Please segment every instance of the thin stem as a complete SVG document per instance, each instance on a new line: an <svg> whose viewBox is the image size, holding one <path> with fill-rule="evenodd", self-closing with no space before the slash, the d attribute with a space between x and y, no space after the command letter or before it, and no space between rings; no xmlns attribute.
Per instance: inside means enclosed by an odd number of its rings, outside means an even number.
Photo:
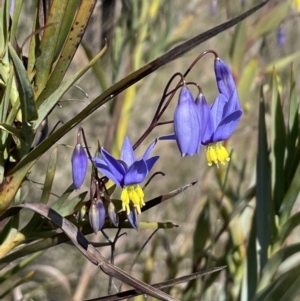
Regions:
<svg viewBox="0 0 300 301"><path fill-rule="evenodd" d="M93 165L93 162L91 154L88 147L86 137L84 131L85 130L81 127L80 127L77 134L77 144L81 144L81 137L80 132L82 135L83 139L87 153L89 158Z"/></svg>
<svg viewBox="0 0 300 301"><path fill-rule="evenodd" d="M172 124L173 122L173 120L169 121L168 121L157 123L156 126L159 126L168 124Z"/></svg>
<svg viewBox="0 0 300 301"><path fill-rule="evenodd" d="M181 78L180 82L179 83L176 87L176 88L171 91L173 91L171 96L168 100L168 103L170 103L170 98L172 98L176 91L177 91L178 87L181 83L185 83L184 77L183 77L181 73L177 72L171 77L166 86L164 90L163 94L156 111L152 120L149 126L144 133L137 141L133 146L134 151L144 140L151 132L151 131L155 128L156 124L162 115L162 113L160 112L164 102L166 98L168 89L173 80L176 76L180 76ZM162 109L164 112L165 108L165 105L164 108Z"/></svg>
<svg viewBox="0 0 300 301"><path fill-rule="evenodd" d="M195 59L187 70L184 74L184 76L185 78L194 67L201 58L207 54L212 53L215 57L215 58L219 57L216 51L210 49L208 50L207 50L203 52Z"/></svg>
<svg viewBox="0 0 300 301"><path fill-rule="evenodd" d="M56 129L60 123L63 124L64 124L64 122L60 120L55 124L55 125L52 130L47 136L48 137L53 134L53 133ZM47 119L46 117L45 121Z"/></svg>
<svg viewBox="0 0 300 301"><path fill-rule="evenodd" d="M165 173L164 173L160 171L159 172L155 172L149 179L144 186L143 189L145 189L150 183L155 176L160 175L165 176Z"/></svg>
<svg viewBox="0 0 300 301"><path fill-rule="evenodd" d="M177 89L183 86L190 85L194 85L198 88L198 92L201 93L202 93L202 89L199 84L198 84L194 82L188 82L181 84L183 83L179 82L176 87L173 91L174 91L171 95L171 96L166 103L161 111L158 119L160 119L160 118L163 114L169 105L172 100L175 93Z"/></svg>
<svg viewBox="0 0 300 301"><path fill-rule="evenodd" d="M151 123L155 123L154 122L159 120L159 119L162 114L160 114L160 111L163 104L166 98L167 90L168 92L169 87L174 79L176 78L174 77L180 76L181 78L181 79L179 83L173 91L171 95L175 94L176 90L177 92L178 87L181 83L185 84L185 80L183 75L181 73L177 72L170 78L170 79L167 84L165 88L161 99L158 106Z"/></svg>

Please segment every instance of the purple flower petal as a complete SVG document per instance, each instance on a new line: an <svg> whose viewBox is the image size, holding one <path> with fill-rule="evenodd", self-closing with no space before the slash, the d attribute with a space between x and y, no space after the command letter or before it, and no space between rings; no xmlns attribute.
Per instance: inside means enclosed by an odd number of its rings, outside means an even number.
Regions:
<svg viewBox="0 0 300 301"><path fill-rule="evenodd" d="M205 145L206 145L213 142L213 136L215 131L215 127L213 117L211 113L212 112L209 112L206 127L206 129L202 139L202 144Z"/></svg>
<svg viewBox="0 0 300 301"><path fill-rule="evenodd" d="M125 164L122 163L122 164L110 154L102 148L101 150L101 154L107 165L110 169L112 173L114 173L116 178L120 179L123 177L126 172L126 168Z"/></svg>
<svg viewBox="0 0 300 301"><path fill-rule="evenodd" d="M240 119L242 112L243 111L239 110L234 112L225 118L224 118L215 131L214 135L213 136L213 141L215 142L222 141L227 139L231 136L233 132L236 128Z"/></svg>
<svg viewBox="0 0 300 301"><path fill-rule="evenodd" d="M122 148L121 153L120 159L125 162L128 166L128 167L132 165L135 161L135 157L131 142L130 141L128 137L126 136L124 140Z"/></svg>
<svg viewBox="0 0 300 301"><path fill-rule="evenodd" d="M139 227L138 220L138 216L137 212L135 208L132 204L128 205L130 206L130 214L127 214L127 217L129 222L132 226L134 229L138 231L138 225Z"/></svg>
<svg viewBox="0 0 300 301"><path fill-rule="evenodd" d="M74 149L71 160L72 166L72 172L73 184L75 189L79 189L83 183L84 180L87 172L88 164L88 159L84 149L82 145L81 144L77 144Z"/></svg>
<svg viewBox="0 0 300 301"><path fill-rule="evenodd" d="M148 169L148 173L150 171L156 162L159 158L159 156L155 156L153 157L149 158L151 159L146 160L146 164Z"/></svg>
<svg viewBox="0 0 300 301"><path fill-rule="evenodd" d="M125 176L124 177L124 184L125 186L129 185L138 184L144 181L144 180L148 174L148 170L146 162L142 159L133 163L131 167L128 170Z"/></svg>
<svg viewBox="0 0 300 301"><path fill-rule="evenodd" d="M217 81L218 88L220 93L225 95L226 98L229 99L236 88L236 86L231 72L229 68L226 63L219 58L217 58L216 57L214 66L216 79Z"/></svg>
<svg viewBox="0 0 300 301"><path fill-rule="evenodd" d="M176 135L174 134L169 134L171 135L167 135L161 136L157 139L159 140L176 140Z"/></svg>
<svg viewBox="0 0 300 301"><path fill-rule="evenodd" d="M95 234L104 226L105 220L105 214L106 216L105 208L102 201L96 200L98 201L93 201L89 210L89 218L90 224Z"/></svg>
<svg viewBox="0 0 300 301"><path fill-rule="evenodd" d="M230 99L228 101L225 107L224 106L223 118L227 117L228 116L233 112L241 109L239 98L237 91L235 90L232 95Z"/></svg>
<svg viewBox="0 0 300 301"><path fill-rule="evenodd" d="M200 143L199 139L201 131L201 126L199 114L197 106L190 91L187 87L183 87L180 93L179 98L178 104L175 110L174 117L174 130L176 137L177 144L182 156L189 155L193 155L196 153Z"/></svg>
<svg viewBox="0 0 300 301"><path fill-rule="evenodd" d="M155 146L157 142L157 139L151 143L145 152L143 156L143 159L146 160L147 160L151 152Z"/></svg>
<svg viewBox="0 0 300 301"><path fill-rule="evenodd" d="M96 157L94 157L93 160L96 164L97 168L99 168L102 173L107 177L110 179L116 184L120 186L122 185L123 181L123 176L118 178L115 175L110 169L109 167L104 160Z"/></svg>
<svg viewBox="0 0 300 301"><path fill-rule="evenodd" d="M226 98L223 94L219 94L212 105L211 106L211 114L213 117L214 128L216 128L218 125L222 120L224 116L223 114L224 112L224 108L226 105L228 100Z"/></svg>
<svg viewBox="0 0 300 301"><path fill-rule="evenodd" d="M201 125L201 130L199 140L200 141L203 139L205 134L208 122L208 119L212 120L209 106L208 105L205 97L203 94L199 94L195 101L195 102L198 108L198 110L202 126ZM199 143L199 144L197 152L198 154L200 151L201 143Z"/></svg>

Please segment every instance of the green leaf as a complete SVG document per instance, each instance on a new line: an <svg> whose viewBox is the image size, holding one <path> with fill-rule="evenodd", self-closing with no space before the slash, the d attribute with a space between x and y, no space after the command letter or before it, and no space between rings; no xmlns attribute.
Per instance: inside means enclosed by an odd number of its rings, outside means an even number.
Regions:
<svg viewBox="0 0 300 301"><path fill-rule="evenodd" d="M37 55L38 57L39 51L40 41L38 33L36 33L31 36L29 48L28 53L28 61L27 72L29 81L32 81L36 72L35 65ZM39 14L43 12L40 11L40 6L36 6L35 9L35 13L33 19L33 23L32 32L38 32L39 26L40 28L39 21Z"/></svg>
<svg viewBox="0 0 300 301"><path fill-rule="evenodd" d="M1 123L5 123L8 113L8 111L10 103L10 98L13 80L13 67L11 66L8 80L6 86L7 87L1 85L1 91L5 89L5 91L4 98L1 98L2 100L0 104L0 121ZM4 145L7 137L8 136L2 133L2 145Z"/></svg>
<svg viewBox="0 0 300 301"><path fill-rule="evenodd" d="M291 4L291 0L285 0L287 1L282 1L281 3L274 6L273 8L269 9L265 15L258 19L258 21L253 27L252 31L251 31L253 39L256 39L264 35L277 29L284 18L286 17L288 9L289 9Z"/></svg>
<svg viewBox="0 0 300 301"><path fill-rule="evenodd" d="M15 41L17 29L18 24L20 15L23 2L23 0L16 0L14 4L15 4L14 8L14 12L12 18L12 23L10 33L10 42L12 45L14 41ZM10 1L11 6L13 3L13 1Z"/></svg>
<svg viewBox="0 0 300 301"><path fill-rule="evenodd" d="M246 296L247 294L246 300L253 300L251 299L255 296L257 285L257 277L258 273L257 269L258 265L257 261L258 257L257 258L256 236L257 236L256 231L257 224L256 217L256 213L254 213L253 216L251 227L248 244L246 261L247 267L246 269L247 273L246 283L247 284L243 283L243 290L246 290Z"/></svg>
<svg viewBox="0 0 300 301"><path fill-rule="evenodd" d="M59 86L59 88L52 94L46 99L45 99L41 105L38 110L39 115L38 118L33 125L33 128L36 130L41 123L48 115L51 111L53 107L57 104L60 99L66 92L84 73L102 56L106 49L107 48L103 48L84 68L75 74L65 82Z"/></svg>
<svg viewBox="0 0 300 301"><path fill-rule="evenodd" d="M263 92L261 86L261 96L259 112L258 137L258 148L256 174L256 220L257 224L256 231L258 240L261 247L260 256L260 267L263 268L267 261L268 253L268 248L270 244L271 238L271 219L274 219L274 215L273 210L271 206L271 186L270 167L268 149L267 136L265 120L265 109Z"/></svg>
<svg viewBox="0 0 300 301"><path fill-rule="evenodd" d="M9 19L9 12L8 1L6 0L2 1L1 0L0 11L0 21L1 19L0 26L0 57L2 58L6 49L8 39Z"/></svg>
<svg viewBox="0 0 300 301"><path fill-rule="evenodd" d="M296 201L299 194L300 188L300 164L298 160L298 165L295 173L282 202L279 213L280 213L280 225L283 225L288 219L290 215L292 209Z"/></svg>
<svg viewBox="0 0 300 301"><path fill-rule="evenodd" d="M23 123L27 123L37 119L38 115L34 98L34 94L30 83L27 77L27 74L22 62L14 49L10 44L8 47L10 55L12 59L15 70L15 74L19 87L19 94L22 113L22 119Z"/></svg>
<svg viewBox="0 0 300 301"><path fill-rule="evenodd" d="M276 70L274 69L272 77L272 94L271 117L271 153L272 175L272 186L275 211L277 213L280 207L284 194L284 186L283 179L285 178L284 171L285 150L286 144L286 132L283 113L283 109L281 104L280 99Z"/></svg>
<svg viewBox="0 0 300 301"><path fill-rule="evenodd" d="M104 91L109 87L105 70L104 71L103 65L99 59L92 67L95 74L100 84L102 90ZM89 60L92 60L93 56L93 52L91 50L85 42L82 42L81 44L84 50L86 55Z"/></svg>
<svg viewBox="0 0 300 301"><path fill-rule="evenodd" d="M0 238L0 245L2 245L6 238L9 234L10 230L14 227L14 217L13 217L9 219L6 224L2 225L4 224L1 225Z"/></svg>
<svg viewBox="0 0 300 301"><path fill-rule="evenodd" d="M11 203L23 180L26 175L32 167L34 165L34 161L32 162L27 164L17 171L14 175L10 176L6 176L6 177L1 185L0 204L0 216L8 208Z"/></svg>
<svg viewBox="0 0 300 301"><path fill-rule="evenodd" d="M0 129L1 129L12 135L16 136L19 139L23 141L24 141L22 134L22 132L14 127L11 126L6 124L7 123L0 123Z"/></svg>
<svg viewBox="0 0 300 301"><path fill-rule="evenodd" d="M22 276L16 280L11 282L7 285L5 286L5 290L3 291L1 291L0 299L2 299L3 301L4 296L8 295L14 289L19 286L23 283L25 283L29 281L35 272L31 271L28 273L24 275L26 276Z"/></svg>
<svg viewBox="0 0 300 301"><path fill-rule="evenodd" d="M62 1L58 0L54 0L51 2L51 6L47 21L46 27L44 30L43 34L39 48L39 54L36 58L35 67L36 72L35 75L35 92L36 98L43 91L47 84L47 83L54 59L56 49L60 30L63 24L64 16L69 0Z"/></svg>
<svg viewBox="0 0 300 301"><path fill-rule="evenodd" d="M279 231L278 236L276 239L276 246L277 244L280 248L283 244L285 240L291 232L293 230L298 226L300 225L300 212L298 212L293 215L294 216L289 217L287 221L283 224Z"/></svg>
<svg viewBox="0 0 300 301"><path fill-rule="evenodd" d="M272 255L272 257L270 258L262 271L261 278L259 282L258 288L258 292L266 288L271 282L272 278L273 278L282 262L283 262L288 258L298 252L300 252L300 243L297 243L283 248Z"/></svg>
<svg viewBox="0 0 300 301"><path fill-rule="evenodd" d="M81 193L72 199L65 202L63 204L57 211L63 216L65 216L69 215L73 213L76 206L83 202L88 192L89 191L86 191Z"/></svg>
<svg viewBox="0 0 300 301"><path fill-rule="evenodd" d="M60 209L73 191L74 191L74 187L72 183L61 196L54 204L52 204L51 208L56 211L59 212Z"/></svg>
<svg viewBox="0 0 300 301"><path fill-rule="evenodd" d="M239 76L239 81L237 86L238 90L238 93L243 104L247 104L251 103L251 99L249 99L249 94L251 87L255 81L255 79L258 73L258 59L255 57L250 60L243 69L240 78Z"/></svg>
<svg viewBox="0 0 300 301"><path fill-rule="evenodd" d="M96 1L94 0L84 0L86 1L81 1L80 6L78 9L77 14L73 22L72 27L67 38L65 40L64 46L62 51L56 64L49 78L48 77L50 70L47 74L47 78L43 79L45 87L41 86L36 94L39 95L37 99L37 107L39 108L44 103L45 99L48 99L52 93L58 89L67 70L80 43L94 8ZM58 4L63 2L59 0L53 2ZM68 0L69 2L71 1L74 5L76 1L72 0ZM51 34L49 37L51 42ZM63 25L63 18L61 22ZM51 64L53 62L51 59ZM65 8L64 11L65 14Z"/></svg>
<svg viewBox="0 0 300 301"><path fill-rule="evenodd" d="M208 201L206 201L204 206L198 217L193 237L193 267L198 266L201 259L203 255L203 251L206 245L206 244L210 239L210 212L209 205Z"/></svg>
<svg viewBox="0 0 300 301"><path fill-rule="evenodd" d="M297 159L297 149L299 150L300 143L299 140L300 136L299 135L299 113L298 94L295 80L294 75L294 69L292 64L291 70L290 87L289 111L288 131L287 136L287 155L285 167L285 187L288 187L294 174L296 165L295 163L299 161L299 156Z"/></svg>
<svg viewBox="0 0 300 301"><path fill-rule="evenodd" d="M78 1L76 0L67 0L68 4L66 5L64 14L61 27L59 33L57 41L56 49L55 50L54 61L56 61L61 52L62 49L68 37L68 35L72 25L76 11L78 7Z"/></svg>
<svg viewBox="0 0 300 301"><path fill-rule="evenodd" d="M231 44L230 54L232 62L232 68L233 72L235 75L239 74L244 58L246 48L247 38L247 26L246 21L243 21L236 26L233 38Z"/></svg>
<svg viewBox="0 0 300 301"><path fill-rule="evenodd" d="M300 50L289 55L283 57L277 60L272 61L271 63L267 65L265 69L264 68L263 73L269 73L273 72L274 68L278 71L279 71L285 68L297 59L298 59L300 55Z"/></svg>
<svg viewBox="0 0 300 301"><path fill-rule="evenodd" d="M30 263L42 254L42 252L37 252L22 260L15 265L10 265L10 266L5 272L0 275L0 284L7 280L11 277L17 273L21 271Z"/></svg>
<svg viewBox="0 0 300 301"><path fill-rule="evenodd" d="M278 277L275 281L272 281L270 285L263 290L262 292L257 295L254 301L272 301L274 300L279 301L296 300L294 297L299 296L300 274L299 275L300 264Z"/></svg>
<svg viewBox="0 0 300 301"><path fill-rule="evenodd" d="M48 164L47 172L45 180L42 194L41 198L41 202L45 204L47 204L50 196L53 183L56 170L57 158L57 152L58 150L56 146L51 154Z"/></svg>

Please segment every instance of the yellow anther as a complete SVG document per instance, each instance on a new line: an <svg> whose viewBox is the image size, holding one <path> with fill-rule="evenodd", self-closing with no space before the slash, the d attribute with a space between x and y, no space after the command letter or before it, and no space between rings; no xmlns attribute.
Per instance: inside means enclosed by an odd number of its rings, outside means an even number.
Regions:
<svg viewBox="0 0 300 301"><path fill-rule="evenodd" d="M212 144L208 145L206 152L206 156L209 167L210 165L211 167L212 163L218 164L217 153L216 154L215 144Z"/></svg>
<svg viewBox="0 0 300 301"><path fill-rule="evenodd" d="M128 215L130 213L130 209L129 204L130 200L127 188L124 188L122 191L121 196L122 206L122 210L126 211Z"/></svg>
<svg viewBox="0 0 300 301"><path fill-rule="evenodd" d="M128 215L130 213L130 209L129 204L131 200L133 204L136 209L138 214L142 213L141 212L141 208L145 205L144 198L144 193L142 189L139 185L129 185L131 186L124 187L121 194L122 208L125 212L126 211Z"/></svg>
<svg viewBox="0 0 300 301"><path fill-rule="evenodd" d="M216 142L218 143L213 143L208 145L207 147L206 154L207 161L209 166L212 166L212 163L214 163L218 166L219 162L220 163L224 166L226 162L224 161L230 161L230 158L228 152L221 142Z"/></svg>

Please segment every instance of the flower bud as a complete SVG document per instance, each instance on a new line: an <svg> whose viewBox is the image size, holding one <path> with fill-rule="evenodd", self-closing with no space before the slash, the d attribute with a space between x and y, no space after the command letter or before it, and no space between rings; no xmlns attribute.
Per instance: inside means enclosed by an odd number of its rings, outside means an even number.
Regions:
<svg viewBox="0 0 300 301"><path fill-rule="evenodd" d="M93 201L89 210L89 218L90 224L95 234L102 228L105 222L105 208L102 201L99 199L100 200L95 200Z"/></svg>
<svg viewBox="0 0 300 301"><path fill-rule="evenodd" d="M190 155L191 156L198 152L199 148L202 129L201 128L201 124L200 115L196 104L195 103L193 96L188 87L185 86L181 89L177 106L174 115L174 128L175 138L179 149L183 157L186 155Z"/></svg>
<svg viewBox="0 0 300 301"><path fill-rule="evenodd" d="M87 170L88 163L88 159L85 151L82 145L81 144L77 144L74 149L72 156L71 163L72 161L72 172L73 182L75 189L79 189L81 186L85 178Z"/></svg>
<svg viewBox="0 0 300 301"><path fill-rule="evenodd" d="M219 92L224 95L228 100L236 90L236 87L234 79L230 69L226 63L219 58L216 58L214 63L215 75Z"/></svg>
<svg viewBox="0 0 300 301"><path fill-rule="evenodd" d="M138 231L138 216L137 212L135 208L132 204L128 205L130 206L130 213L128 214L127 215L128 220L131 225L134 229Z"/></svg>
<svg viewBox="0 0 300 301"><path fill-rule="evenodd" d="M116 212L115 207L113 203L114 202L109 202L108 209L108 215L112 223L115 227L118 227L119 222L117 213Z"/></svg>

